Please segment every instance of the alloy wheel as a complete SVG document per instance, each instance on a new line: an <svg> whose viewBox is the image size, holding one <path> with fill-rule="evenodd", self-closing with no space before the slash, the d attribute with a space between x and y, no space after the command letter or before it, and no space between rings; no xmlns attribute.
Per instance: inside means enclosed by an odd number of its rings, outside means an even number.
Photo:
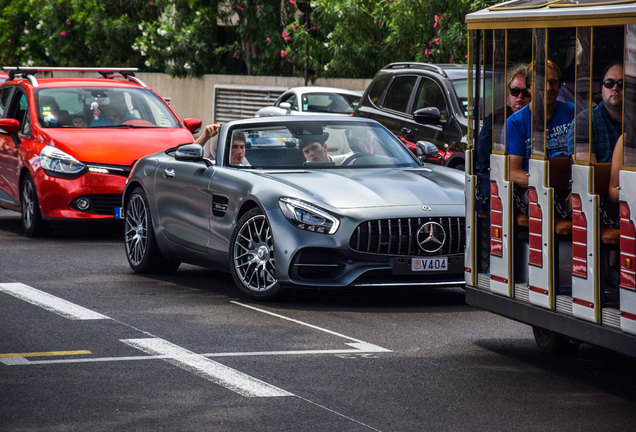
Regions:
<svg viewBox="0 0 636 432"><path fill-rule="evenodd" d="M251 291L262 292L269 290L277 284L274 255L273 237L267 220L263 214L257 214L244 222L239 229L233 248L233 265L240 282Z"/></svg>
<svg viewBox="0 0 636 432"><path fill-rule="evenodd" d="M146 253L148 245L148 218L147 209L143 198L140 194L136 193L131 196L126 210L125 219L125 239L126 251L129 261L136 266L141 265Z"/></svg>

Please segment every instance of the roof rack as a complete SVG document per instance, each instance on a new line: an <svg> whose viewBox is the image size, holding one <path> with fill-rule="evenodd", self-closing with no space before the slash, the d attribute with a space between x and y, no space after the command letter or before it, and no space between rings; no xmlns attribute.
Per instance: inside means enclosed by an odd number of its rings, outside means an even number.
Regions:
<svg viewBox="0 0 636 432"><path fill-rule="evenodd" d="M134 76L138 69L139 68L95 67L43 67L31 66L27 67L11 66L6 66L1 68L8 72L10 81L11 80L19 77L28 79L34 87L38 87L38 83L34 75L39 72L97 72L105 78L113 78L116 73L122 76L123 78L136 83L146 88L146 84Z"/></svg>
<svg viewBox="0 0 636 432"><path fill-rule="evenodd" d="M421 69L430 70L438 73L447 78L447 75L443 68L437 65L429 63L413 62L395 62L387 65L382 69Z"/></svg>

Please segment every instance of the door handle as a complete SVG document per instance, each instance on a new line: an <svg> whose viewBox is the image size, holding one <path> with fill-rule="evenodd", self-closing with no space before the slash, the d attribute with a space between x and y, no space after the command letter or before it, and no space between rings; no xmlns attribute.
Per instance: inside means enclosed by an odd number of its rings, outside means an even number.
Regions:
<svg viewBox="0 0 636 432"><path fill-rule="evenodd" d="M173 178L175 175L174 169L168 168L167 168L164 170L163 177L167 179L169 178Z"/></svg>
<svg viewBox="0 0 636 432"><path fill-rule="evenodd" d="M401 132L406 135L411 134L411 129L406 127L401 129Z"/></svg>

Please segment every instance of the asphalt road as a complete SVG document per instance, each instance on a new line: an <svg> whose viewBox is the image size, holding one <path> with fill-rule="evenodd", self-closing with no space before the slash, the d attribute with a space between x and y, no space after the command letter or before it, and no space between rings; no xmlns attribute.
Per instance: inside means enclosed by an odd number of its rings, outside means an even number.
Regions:
<svg viewBox="0 0 636 432"><path fill-rule="evenodd" d="M574 358L540 353L527 326L466 306L461 289L417 290L303 290L287 292L274 301L257 303L240 297L227 273L183 265L175 275L149 277L132 273L126 261L119 224L58 226L48 238L32 239L21 235L17 213L0 210L0 431L461 431L465 430L530 431L631 430L636 423L636 371L634 360L585 345Z"/></svg>

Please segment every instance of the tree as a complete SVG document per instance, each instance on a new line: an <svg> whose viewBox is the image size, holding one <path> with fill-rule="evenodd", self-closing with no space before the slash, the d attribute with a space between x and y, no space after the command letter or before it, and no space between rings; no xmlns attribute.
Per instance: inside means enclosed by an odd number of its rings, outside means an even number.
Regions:
<svg viewBox="0 0 636 432"><path fill-rule="evenodd" d="M64 0L13 0L2 5L0 20L0 61L6 65L95 66L138 66L143 60L129 46L138 32L137 25L144 20L157 20L159 9L155 2L138 0L105 1L95 0L75 0L71 2Z"/></svg>
<svg viewBox="0 0 636 432"><path fill-rule="evenodd" d="M0 0L0 60L4 64L66 66L135 66L147 71L161 71L177 76L199 76L206 73L234 73L254 75L282 75L303 76L312 80L317 77L339 77L362 78L372 77L378 69L388 63L398 61L465 62L467 40L464 14L497 2L492 0L330 0L128 0Z"/></svg>

